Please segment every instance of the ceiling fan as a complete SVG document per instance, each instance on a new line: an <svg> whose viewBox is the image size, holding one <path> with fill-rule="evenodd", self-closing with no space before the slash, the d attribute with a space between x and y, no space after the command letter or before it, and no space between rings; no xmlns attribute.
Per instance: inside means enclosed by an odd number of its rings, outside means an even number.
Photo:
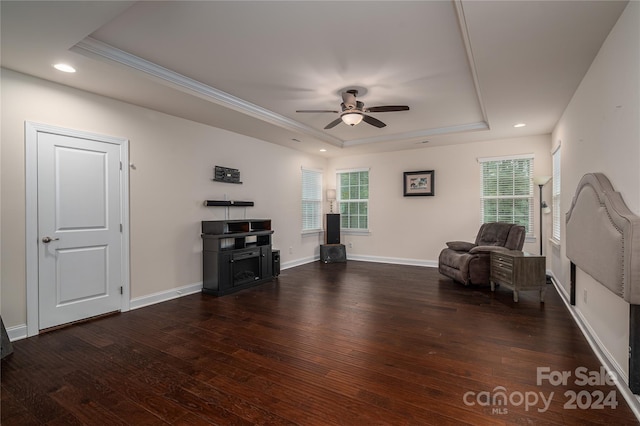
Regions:
<svg viewBox="0 0 640 426"><path fill-rule="evenodd" d="M339 113L340 117L325 126L324 129L331 129L341 122L354 126L362 121L379 128L386 127L385 123L365 113L387 112L398 111L406 111L410 109L407 105L378 106L365 108L363 102L357 101L356 97L359 92L355 88L342 93L341 111L333 110L297 110L296 113L323 113L327 112L334 113Z"/></svg>

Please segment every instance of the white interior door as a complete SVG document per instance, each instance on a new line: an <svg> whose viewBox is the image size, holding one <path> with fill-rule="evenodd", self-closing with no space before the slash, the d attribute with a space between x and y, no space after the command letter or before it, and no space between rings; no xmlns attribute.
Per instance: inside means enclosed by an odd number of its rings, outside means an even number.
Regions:
<svg viewBox="0 0 640 426"><path fill-rule="evenodd" d="M88 138L48 132L37 132L37 212L38 256L38 328L43 329L119 310L122 305L122 259L123 239L122 228L121 145Z"/></svg>

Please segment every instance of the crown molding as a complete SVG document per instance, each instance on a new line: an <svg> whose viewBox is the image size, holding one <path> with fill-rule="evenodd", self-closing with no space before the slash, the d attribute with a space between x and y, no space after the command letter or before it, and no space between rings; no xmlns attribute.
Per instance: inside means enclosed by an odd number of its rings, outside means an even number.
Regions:
<svg viewBox="0 0 640 426"><path fill-rule="evenodd" d="M474 56L465 15L463 2L460 0L454 0L454 5L460 28L462 38L465 48L467 54L467 58L474 85L476 92L477 98L484 122L488 125L489 122L484 103L481 90Z"/></svg>
<svg viewBox="0 0 640 426"><path fill-rule="evenodd" d="M91 37L87 37L69 49L75 53L109 62L114 62L142 73L160 83L195 96L285 129L305 134L341 148L345 145L342 140L264 108L171 70L100 41Z"/></svg>
<svg viewBox="0 0 640 426"><path fill-rule="evenodd" d="M159 83L222 106L290 131L298 132L318 139L340 148L377 143L395 141L405 141L437 135L489 129L488 123L478 88L477 79L469 45L467 49L476 87L479 103L485 120L481 122L418 131L392 135L384 135L345 141L289 118L215 88L105 43L91 37L87 37L69 49L85 56L111 63L115 63L141 73Z"/></svg>
<svg viewBox="0 0 640 426"><path fill-rule="evenodd" d="M392 141L408 141L418 139L422 139L430 136L466 132L470 131L489 130L489 125L483 121L481 122L436 128L398 134L350 140L343 143L344 147L348 147L360 145Z"/></svg>

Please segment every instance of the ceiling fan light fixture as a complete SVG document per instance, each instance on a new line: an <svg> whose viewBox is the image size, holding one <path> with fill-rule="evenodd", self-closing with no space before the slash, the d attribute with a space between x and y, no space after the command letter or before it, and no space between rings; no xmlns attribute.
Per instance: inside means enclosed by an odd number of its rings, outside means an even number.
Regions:
<svg viewBox="0 0 640 426"><path fill-rule="evenodd" d="M342 97L341 110L342 112L339 117L332 121L324 127L324 130L332 129L342 122L353 127L363 121L368 124L378 128L386 127L385 123L367 113L393 112L396 111L408 111L410 108L406 105L396 105L376 106L365 108L364 103L355 99L359 91L355 89L351 89L341 93ZM340 111L330 110L297 110L296 113L337 113Z"/></svg>
<svg viewBox="0 0 640 426"><path fill-rule="evenodd" d="M350 126L354 126L361 122L363 120L363 116L361 113L357 112L349 112L342 115L341 118L344 123L350 125Z"/></svg>

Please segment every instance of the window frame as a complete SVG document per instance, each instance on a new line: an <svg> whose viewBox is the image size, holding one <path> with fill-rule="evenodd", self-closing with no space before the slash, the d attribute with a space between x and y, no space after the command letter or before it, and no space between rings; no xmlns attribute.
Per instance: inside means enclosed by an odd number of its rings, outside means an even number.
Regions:
<svg viewBox="0 0 640 426"><path fill-rule="evenodd" d="M533 179L534 161L535 157L534 154L523 154L519 155L514 155L495 157L478 158L480 166L480 224L487 223L484 218L488 215L485 209L485 200L512 200L514 205L511 211L512 219L507 219L501 216L498 206L496 206L496 212L495 219L488 222L503 221L523 224L527 230L526 235L527 241L531 241L535 239L535 231L536 231L534 211L534 190ZM486 165L493 163L511 162L513 165L522 160L528 161L527 188L527 194L491 195L485 195L486 182ZM516 200L527 200L526 224L513 218L513 211L515 208ZM517 192L515 170L512 178L514 183L513 192ZM501 182L497 181L495 191L498 194ZM521 181L525 176L519 176Z"/></svg>
<svg viewBox="0 0 640 426"><path fill-rule="evenodd" d="M301 169L301 228L303 234L323 232L323 180L324 178L322 169L316 169L302 166Z"/></svg>
<svg viewBox="0 0 640 426"><path fill-rule="evenodd" d="M336 193L337 209L340 214L340 226L341 232L356 234L368 234L370 227L369 207L370 203L371 175L370 168L356 168L354 169L345 169L336 171ZM351 182L351 176L356 173L362 173L367 172L366 198L343 199L343 192L345 189L342 185L342 175L349 175L349 182ZM357 209L358 213L353 214L345 213L345 205L351 206L357 203ZM345 222L351 224L354 217L358 217L358 227L344 227ZM366 226L362 227L360 226L363 216ZM353 185L349 184L348 189L350 193ZM361 215L360 211L364 207L365 213ZM359 189L357 194L362 195L362 193ZM346 209L350 211L351 207ZM361 178L358 175L358 180Z"/></svg>

